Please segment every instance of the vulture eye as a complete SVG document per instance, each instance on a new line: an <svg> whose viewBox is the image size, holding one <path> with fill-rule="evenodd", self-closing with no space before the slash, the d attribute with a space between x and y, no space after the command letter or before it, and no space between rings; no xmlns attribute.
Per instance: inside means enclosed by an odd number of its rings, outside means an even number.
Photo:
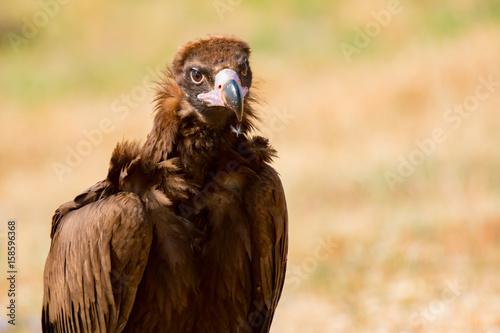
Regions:
<svg viewBox="0 0 500 333"><path fill-rule="evenodd" d="M191 71L191 79L195 84L199 84L203 82L204 78L204 77L198 70L194 69L193 69Z"/></svg>
<svg viewBox="0 0 500 333"><path fill-rule="evenodd" d="M244 76L246 76L248 71L248 65L246 60L243 64L241 71L241 74Z"/></svg>

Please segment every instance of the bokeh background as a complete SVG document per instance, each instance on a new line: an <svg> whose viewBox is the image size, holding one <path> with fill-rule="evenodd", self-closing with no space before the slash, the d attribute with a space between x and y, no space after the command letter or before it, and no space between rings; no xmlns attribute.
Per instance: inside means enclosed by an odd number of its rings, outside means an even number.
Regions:
<svg viewBox="0 0 500 333"><path fill-rule="evenodd" d="M274 163L282 178L287 195L290 219L289 271L271 332L500 332L500 3L494 0L412 1L408 0L264 1L231 0L183 1L99 1L43 0L0 2L0 270L0 331L38 332L42 295L42 272L49 247L50 222L54 209L106 175L109 157L115 143L123 138L144 140L152 124L153 75L171 61L179 45L210 33L234 34L248 41L253 51L251 62L261 98L262 133L270 138L280 155ZM17 326L7 325L6 222L14 218L18 225ZM99 129L103 120L109 123L105 130Z"/></svg>

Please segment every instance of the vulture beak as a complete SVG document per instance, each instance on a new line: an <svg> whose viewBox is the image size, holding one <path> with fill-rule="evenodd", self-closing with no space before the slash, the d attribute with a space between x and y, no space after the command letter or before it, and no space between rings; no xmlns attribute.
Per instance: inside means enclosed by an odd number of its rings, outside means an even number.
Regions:
<svg viewBox="0 0 500 333"><path fill-rule="evenodd" d="M241 87L241 81L238 76L233 70L227 69L222 69L215 77L214 89L209 92L200 94L196 97L208 103L208 106L219 106L228 108L234 112L239 122L241 122L243 115L243 109L244 105L243 101L248 92L248 87Z"/></svg>

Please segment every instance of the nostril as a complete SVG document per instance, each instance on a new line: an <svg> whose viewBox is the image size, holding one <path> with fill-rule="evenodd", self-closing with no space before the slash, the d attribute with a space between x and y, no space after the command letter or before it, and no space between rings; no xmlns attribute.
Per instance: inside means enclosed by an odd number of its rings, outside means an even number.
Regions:
<svg viewBox="0 0 500 333"><path fill-rule="evenodd" d="M222 87L220 84L218 87L219 91Z"/></svg>

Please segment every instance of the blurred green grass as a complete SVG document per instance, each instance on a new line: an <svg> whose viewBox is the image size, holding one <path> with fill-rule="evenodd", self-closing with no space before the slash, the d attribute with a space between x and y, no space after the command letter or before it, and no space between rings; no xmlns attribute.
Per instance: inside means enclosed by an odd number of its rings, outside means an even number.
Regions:
<svg viewBox="0 0 500 333"><path fill-rule="evenodd" d="M284 110L293 115L281 130L272 131L272 142L280 153L275 165L284 180L290 215L290 267L283 300L276 314L273 332L427 332L464 331L484 332L499 328L498 251L500 236L499 118L500 96L497 91L454 131L443 122L443 113L475 92L479 76L500 75L500 7L497 1L400 1L404 9L348 63L338 46L342 42L352 43L357 31L373 19L372 12L386 9L388 1L242 1L220 17L213 2L69 2L16 53L6 37L8 32L22 33L23 16L29 20L40 8L37 2L0 3L0 122L4 125L0 135L0 216L2 221L13 217L19 220L20 254L18 332L38 331L43 267L49 244L50 217L55 208L104 176L113 146L123 138L144 139L151 125L151 90L123 121L112 117L111 103L142 83L148 70L170 63L179 45L208 33L236 34L249 42L252 48L252 67L258 81L258 92L267 102L261 108L265 120ZM449 138L392 192L385 179L385 172L397 169L399 156L407 157L416 147L415 141L429 137L436 126L444 128ZM75 147L83 138L81 130L94 128L106 117L112 118L115 129L59 183L50 163L64 161L67 146ZM418 326L410 319L439 299L447 280L459 279L465 288L454 301L424 324ZM324 238L331 237L335 249L324 261L314 257L315 249ZM309 262L318 265L305 275ZM3 242L0 259L5 262ZM0 282L0 290L5 290L6 282ZM7 301L0 293L0 305Z"/></svg>

